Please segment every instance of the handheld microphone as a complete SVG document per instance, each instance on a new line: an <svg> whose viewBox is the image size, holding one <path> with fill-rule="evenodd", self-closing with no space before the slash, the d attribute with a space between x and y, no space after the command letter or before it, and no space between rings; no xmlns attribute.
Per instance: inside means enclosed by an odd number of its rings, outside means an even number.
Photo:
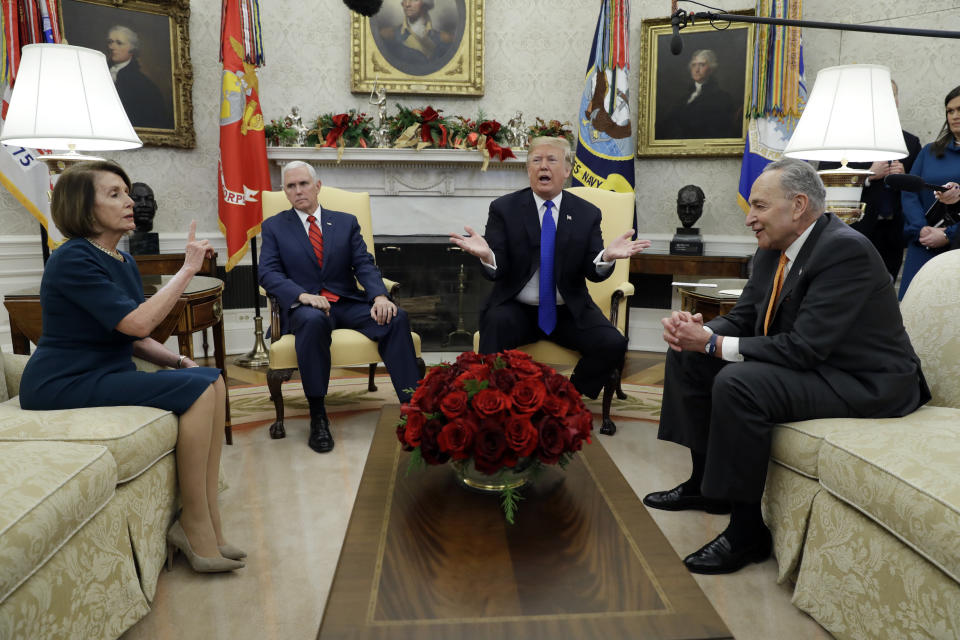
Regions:
<svg viewBox="0 0 960 640"><path fill-rule="evenodd" d="M680 11L678 10L671 18L671 24L673 32L673 35L670 42L670 52L674 55L679 55L682 51L683 45L681 37L679 32L681 23L686 21L681 19Z"/></svg>
<svg viewBox="0 0 960 640"><path fill-rule="evenodd" d="M943 192L949 190L945 187L925 182L920 176L909 174L892 174L884 177L884 184L894 189L903 190L913 192L920 192L928 189Z"/></svg>

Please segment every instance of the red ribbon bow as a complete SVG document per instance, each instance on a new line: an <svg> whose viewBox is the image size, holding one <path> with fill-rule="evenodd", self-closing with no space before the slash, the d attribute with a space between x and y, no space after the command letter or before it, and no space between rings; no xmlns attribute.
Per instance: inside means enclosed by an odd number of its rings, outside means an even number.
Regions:
<svg viewBox="0 0 960 640"><path fill-rule="evenodd" d="M333 115L332 120L334 126L327 135L325 139L324 147L332 147L336 146L339 139L345 132L350 120L349 114L344 113L343 114Z"/></svg>

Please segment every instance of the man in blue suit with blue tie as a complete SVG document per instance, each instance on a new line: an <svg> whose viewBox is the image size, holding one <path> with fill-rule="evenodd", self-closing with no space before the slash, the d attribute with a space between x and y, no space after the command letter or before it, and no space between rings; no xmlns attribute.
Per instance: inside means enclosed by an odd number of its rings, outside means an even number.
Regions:
<svg viewBox="0 0 960 640"><path fill-rule="evenodd" d="M579 393L595 399L612 373L622 366L628 342L591 299L585 281L601 281L610 276L615 260L632 256L650 246L650 240L632 240L633 229L604 246L601 231L601 212L596 206L562 189L573 168L570 144L564 138L540 137L532 139L526 160L530 187L501 197L491 203L484 236L465 226L466 235L450 233L451 242L482 261L484 275L495 284L481 312L479 352L492 353L547 339L582 354L570 378Z"/></svg>
<svg viewBox="0 0 960 640"><path fill-rule="evenodd" d="M347 213L321 209L317 201L321 183L311 165L298 160L285 165L282 176L283 190L293 207L266 220L262 225L262 245L259 280L262 287L278 299L282 332L296 334L296 351L305 394L309 402L311 419L309 446L319 453L329 452L334 445L324 405L329 380L331 332L339 327L353 329L378 342L379 352L389 372L399 400L407 401L411 395L405 390L414 388L420 378L407 315L389 298L380 273L363 240L357 218Z"/></svg>

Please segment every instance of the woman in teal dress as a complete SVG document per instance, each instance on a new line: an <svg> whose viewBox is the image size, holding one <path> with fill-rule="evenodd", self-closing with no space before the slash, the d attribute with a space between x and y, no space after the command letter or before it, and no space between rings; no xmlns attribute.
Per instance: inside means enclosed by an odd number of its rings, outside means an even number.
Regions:
<svg viewBox="0 0 960 640"><path fill-rule="evenodd" d="M121 238L135 228L129 178L119 166L111 162L85 162L64 171L54 188L51 206L53 221L68 240L53 252L44 269L41 286L43 335L22 376L20 403L25 410L45 410L103 406L144 405L171 411L180 416L175 458L183 508L167 535L169 544L183 551L193 569L200 572L227 571L243 567L244 552L225 542L217 502L218 481L225 416L225 387L219 369L199 366L189 358L175 354L148 336L169 313L212 248L207 240L194 240L196 222L191 224L183 266L160 291L145 301L137 265L130 255L116 249ZM169 369L153 372L136 371L132 355Z"/></svg>

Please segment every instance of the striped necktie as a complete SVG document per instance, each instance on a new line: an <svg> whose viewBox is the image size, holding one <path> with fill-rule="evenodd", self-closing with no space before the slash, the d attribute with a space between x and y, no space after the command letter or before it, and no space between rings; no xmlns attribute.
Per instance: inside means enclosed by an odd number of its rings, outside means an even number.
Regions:
<svg viewBox="0 0 960 640"><path fill-rule="evenodd" d="M312 215L308 215L307 220L309 224L309 238L315 254L317 258L318 266L322 268L323 264L323 236L316 221L316 217ZM320 295L324 296L331 302L335 302L339 300L339 295L333 293L324 288L321 290Z"/></svg>
<svg viewBox="0 0 960 640"><path fill-rule="evenodd" d="M316 221L316 217L312 215L308 215L307 220L309 224L309 231L308 235L315 254L317 258L318 266L323 266L323 237L319 227Z"/></svg>
<svg viewBox="0 0 960 640"><path fill-rule="evenodd" d="M764 324L764 335L768 335L768 329L775 304L782 289L783 284L785 267L788 261L785 252L781 252L773 283L773 287L765 317Z"/></svg>

